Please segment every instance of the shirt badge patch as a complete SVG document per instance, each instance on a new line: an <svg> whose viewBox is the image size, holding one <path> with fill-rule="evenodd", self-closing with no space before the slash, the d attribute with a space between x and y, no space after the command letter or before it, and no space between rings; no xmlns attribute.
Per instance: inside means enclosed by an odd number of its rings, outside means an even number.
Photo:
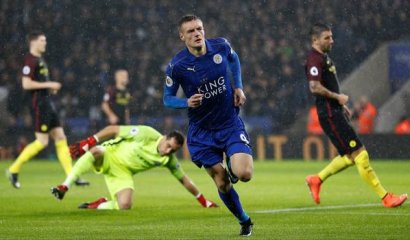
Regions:
<svg viewBox="0 0 410 240"><path fill-rule="evenodd" d="M31 71L30 67L28 66L24 66L23 68L23 72L22 70L23 74L25 74L26 75L30 73Z"/></svg>
<svg viewBox="0 0 410 240"><path fill-rule="evenodd" d="M219 54L215 54L213 57L213 59L214 63L218 64L222 63L222 56Z"/></svg>
<svg viewBox="0 0 410 240"><path fill-rule="evenodd" d="M171 79L168 75L166 78L165 84L166 82L166 86L170 87L174 84L173 83L172 77Z"/></svg>
<svg viewBox="0 0 410 240"><path fill-rule="evenodd" d="M313 76L318 76L318 71L317 67L314 66L310 68L310 74Z"/></svg>

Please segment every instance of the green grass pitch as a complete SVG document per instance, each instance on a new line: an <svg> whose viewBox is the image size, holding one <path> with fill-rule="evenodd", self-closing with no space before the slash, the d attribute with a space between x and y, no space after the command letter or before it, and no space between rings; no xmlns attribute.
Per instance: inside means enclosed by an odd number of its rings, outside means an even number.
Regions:
<svg viewBox="0 0 410 240"><path fill-rule="evenodd" d="M57 201L50 193L49 188L63 181L64 175L57 161L33 161L24 164L20 177L22 188L18 190L13 189L5 177L0 178L0 239L238 239L239 225L225 207L214 209L203 209L189 193L164 169L155 169L135 176L134 204L131 211L101 211L77 209L78 204L108 195L102 176L91 173L83 176L93 184L88 187L75 187L68 193L63 201ZM328 179L322 187L321 206L316 206L311 199L304 181L305 176L321 169L326 163L320 162L285 161L279 162L268 161L261 162L255 161L254 178L248 183L239 183L234 185L240 196L244 207L255 223L252 239L410 239L410 203L395 209L383 208L378 198L361 179L354 167ZM410 192L410 161L373 161L373 166L382 182L387 189L396 193ZM223 207L212 182L203 169L198 169L188 161L183 161L182 165L187 173L206 196ZM1 161L0 168L3 173L10 161Z"/></svg>

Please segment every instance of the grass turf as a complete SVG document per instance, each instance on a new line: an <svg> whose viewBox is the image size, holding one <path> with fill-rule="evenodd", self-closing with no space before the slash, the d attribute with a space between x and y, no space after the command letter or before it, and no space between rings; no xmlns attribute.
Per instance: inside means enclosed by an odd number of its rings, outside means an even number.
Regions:
<svg viewBox="0 0 410 240"><path fill-rule="evenodd" d="M83 177L92 182L90 187L74 187L60 203L50 193L49 188L63 181L63 171L56 161L31 161L24 165L20 177L22 188L18 190L12 188L4 176L0 182L0 239L233 239L238 238L239 225L225 207L214 209L203 209L189 193L164 169L156 169L136 175L135 182L134 204L131 211L98 211L76 209L80 203L94 200L102 196L108 196L103 177L90 173ZM304 183L304 177L321 169L326 163L320 162L285 161L280 162L255 162L254 178L248 183L240 183L235 185L244 207L255 223L253 239L408 239L410 235L410 203L396 209L387 209L382 207L378 198L361 179L354 167L328 179L322 188L322 203L318 208L313 202ZM387 189L396 193L410 192L410 161L373 161L373 166L382 182ZM198 169L191 162L185 161L181 163L187 173L193 180L205 196L223 206L211 180L202 169ZM2 161L0 165L0 170L5 170L10 163ZM279 210L286 209L281 212L261 213L257 211L264 210ZM339 208L330 208L333 206L342 206Z"/></svg>

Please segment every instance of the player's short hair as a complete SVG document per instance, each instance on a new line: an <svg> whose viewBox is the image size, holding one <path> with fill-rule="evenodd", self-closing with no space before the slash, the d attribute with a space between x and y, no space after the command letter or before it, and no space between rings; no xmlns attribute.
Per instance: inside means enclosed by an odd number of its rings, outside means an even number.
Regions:
<svg viewBox="0 0 410 240"><path fill-rule="evenodd" d="M41 36L45 36L45 33L41 31L35 30L37 31L34 31L30 32L27 36L27 42L30 43L32 41L36 40Z"/></svg>
<svg viewBox="0 0 410 240"><path fill-rule="evenodd" d="M323 23L315 23L311 28L309 33L310 37L318 37L320 36L322 32L326 31L330 31L331 29L332 28L328 25Z"/></svg>
<svg viewBox="0 0 410 240"><path fill-rule="evenodd" d="M174 138L176 141L178 145L183 146L185 141L185 137L184 136L181 132L177 130L174 130L172 131L166 135L166 138L169 139Z"/></svg>
<svg viewBox="0 0 410 240"><path fill-rule="evenodd" d="M196 20L198 20L202 21L198 16L191 14L187 14L180 18L180 20L178 22L178 30L180 31L182 26L184 23Z"/></svg>

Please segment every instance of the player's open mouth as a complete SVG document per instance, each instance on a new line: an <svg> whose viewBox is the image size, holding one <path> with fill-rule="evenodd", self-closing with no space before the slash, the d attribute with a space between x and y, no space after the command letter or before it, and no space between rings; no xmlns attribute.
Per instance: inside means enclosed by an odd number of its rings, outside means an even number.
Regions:
<svg viewBox="0 0 410 240"><path fill-rule="evenodd" d="M202 41L202 39L198 39L194 41L196 42L194 43L201 43Z"/></svg>

